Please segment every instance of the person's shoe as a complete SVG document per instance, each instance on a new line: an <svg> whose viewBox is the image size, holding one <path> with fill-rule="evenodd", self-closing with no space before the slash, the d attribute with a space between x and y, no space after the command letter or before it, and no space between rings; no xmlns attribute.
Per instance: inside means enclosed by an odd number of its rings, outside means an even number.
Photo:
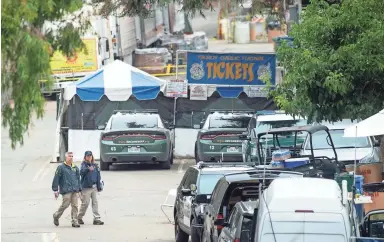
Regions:
<svg viewBox="0 0 384 242"><path fill-rule="evenodd" d="M78 223L81 225L85 224L83 223L85 222L81 219L78 219Z"/></svg>
<svg viewBox="0 0 384 242"><path fill-rule="evenodd" d="M54 216L53 217L53 222L55 226L59 226L59 219Z"/></svg>
<svg viewBox="0 0 384 242"><path fill-rule="evenodd" d="M77 223L72 223L72 227L76 227L77 228L81 226Z"/></svg>
<svg viewBox="0 0 384 242"><path fill-rule="evenodd" d="M100 220L94 220L93 223L93 225L104 225L104 222Z"/></svg>

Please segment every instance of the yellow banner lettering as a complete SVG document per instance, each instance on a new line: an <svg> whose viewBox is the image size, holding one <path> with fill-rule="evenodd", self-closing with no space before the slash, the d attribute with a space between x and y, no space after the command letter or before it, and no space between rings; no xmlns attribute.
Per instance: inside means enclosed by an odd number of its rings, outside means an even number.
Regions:
<svg viewBox="0 0 384 242"><path fill-rule="evenodd" d="M207 78L212 78L213 70L213 63L209 62L208 61L207 66L208 71Z"/></svg>
<svg viewBox="0 0 384 242"><path fill-rule="evenodd" d="M254 63L249 63L248 70L248 75L249 77L248 82L252 82L254 80L254 76L253 69Z"/></svg>
<svg viewBox="0 0 384 242"><path fill-rule="evenodd" d="M223 62L218 62L220 63L215 63L214 65L214 69L213 67L214 71L213 76L214 78L219 77L221 79L223 79L225 74L225 72L222 72L221 69L225 67L225 63Z"/></svg>
<svg viewBox="0 0 384 242"><path fill-rule="evenodd" d="M233 69L234 63L226 63L226 71L225 69L226 76L225 74L226 79L230 79L228 78L234 79L235 77L233 71Z"/></svg>
<svg viewBox="0 0 384 242"><path fill-rule="evenodd" d="M235 63L235 79L240 79L242 75L241 74L242 69L241 68L241 63Z"/></svg>

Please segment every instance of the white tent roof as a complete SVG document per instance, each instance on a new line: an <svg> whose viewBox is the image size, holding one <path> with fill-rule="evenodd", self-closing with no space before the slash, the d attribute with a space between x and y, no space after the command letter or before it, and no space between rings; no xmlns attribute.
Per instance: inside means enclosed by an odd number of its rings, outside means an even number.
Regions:
<svg viewBox="0 0 384 242"><path fill-rule="evenodd" d="M344 130L344 136L347 137L364 137L371 136L384 135L384 109L378 113L356 124L350 126Z"/></svg>

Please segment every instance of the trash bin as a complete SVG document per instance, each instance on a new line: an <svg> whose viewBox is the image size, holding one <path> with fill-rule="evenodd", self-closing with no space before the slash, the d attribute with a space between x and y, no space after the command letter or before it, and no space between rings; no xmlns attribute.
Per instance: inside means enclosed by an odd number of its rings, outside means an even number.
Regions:
<svg viewBox="0 0 384 242"><path fill-rule="evenodd" d="M342 185L342 180L346 180L347 182L347 188L348 192L352 192L352 188L353 184L354 175L346 173L342 174L340 174L335 177L335 178L341 189ZM361 175L356 175L355 178L355 183L356 191L360 193L361 194L363 194L363 189L364 177Z"/></svg>

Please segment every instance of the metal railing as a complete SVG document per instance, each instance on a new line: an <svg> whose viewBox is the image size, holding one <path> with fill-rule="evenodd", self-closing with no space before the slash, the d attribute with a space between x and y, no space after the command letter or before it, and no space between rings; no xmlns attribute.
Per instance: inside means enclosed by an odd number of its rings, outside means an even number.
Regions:
<svg viewBox="0 0 384 242"><path fill-rule="evenodd" d="M178 74L183 75L187 74L186 73L186 69L187 65L178 65L168 64L163 67L164 69L164 71L163 72L155 73L148 73L154 76L172 76L176 75L176 68L178 68L179 70ZM135 67L143 71L148 72L148 70L149 70L153 68L163 68L160 66L146 66L142 67ZM183 70L184 70L184 72L180 72L180 69Z"/></svg>

